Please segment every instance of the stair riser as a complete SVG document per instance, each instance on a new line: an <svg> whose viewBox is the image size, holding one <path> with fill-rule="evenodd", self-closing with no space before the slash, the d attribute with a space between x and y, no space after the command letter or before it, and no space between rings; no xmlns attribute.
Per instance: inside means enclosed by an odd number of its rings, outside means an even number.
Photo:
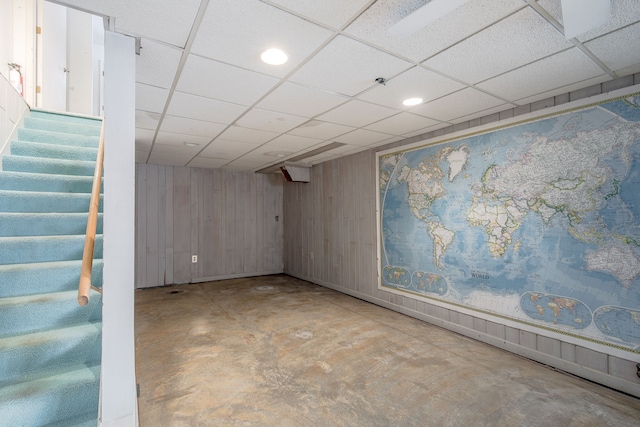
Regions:
<svg viewBox="0 0 640 427"><path fill-rule="evenodd" d="M42 175L26 173L8 172L0 172L0 190L21 191L36 191L47 192L70 193L91 193L92 189L92 177L53 175Z"/></svg>
<svg viewBox="0 0 640 427"><path fill-rule="evenodd" d="M75 382L66 387L44 388L32 387L17 396L7 396L7 401L0 400L0 419L5 426L40 426L73 417L77 415L94 411L97 419L97 410L99 398L99 367L95 367L93 378Z"/></svg>
<svg viewBox="0 0 640 427"><path fill-rule="evenodd" d="M22 264L10 266L0 266L0 298L5 298L55 292L70 291L78 288L81 266L81 262L66 264L51 263L45 264ZM102 287L102 280L103 264L101 259L94 259L92 270L92 286Z"/></svg>
<svg viewBox="0 0 640 427"><path fill-rule="evenodd" d="M93 136L100 136L101 126L83 125L58 121L27 117L24 120L24 124L25 128L43 130L54 132L64 133L76 135Z"/></svg>
<svg viewBox="0 0 640 427"><path fill-rule="evenodd" d="M23 376L52 369L61 366L61 360L65 365L84 364L93 364L100 361L101 353L101 325L99 322L96 327L89 329L85 334L62 335L56 340L41 342L37 339L25 345L8 348L0 348L0 381L15 381Z"/></svg>
<svg viewBox="0 0 640 427"><path fill-rule="evenodd" d="M74 260L81 260L84 246L85 236L76 236L62 237L53 236L49 238L26 238L22 239L18 238L0 243L0 265L44 262ZM102 259L102 235L98 235L95 242L94 255L95 259Z"/></svg>
<svg viewBox="0 0 640 427"><path fill-rule="evenodd" d="M19 156L3 156L3 171L22 172L61 175L94 176L95 162L77 162L54 159L42 159Z"/></svg>
<svg viewBox="0 0 640 427"><path fill-rule="evenodd" d="M21 141L12 141L10 146L11 150L11 155L58 159L70 160L95 161L97 157L97 149L77 147L62 147L49 144L36 143Z"/></svg>
<svg viewBox="0 0 640 427"><path fill-rule="evenodd" d="M85 322L101 322L101 295L93 293L87 306L79 306L74 292L73 297L64 300L54 299L47 294L43 294L37 301L23 304L0 304L0 324L2 328L0 332L0 337L7 337L64 327Z"/></svg>
<svg viewBox="0 0 640 427"><path fill-rule="evenodd" d="M31 213L46 213L50 212L63 213L85 213L89 211L90 199L90 194L71 194L28 192L4 192L0 191L0 212ZM102 194L100 197L99 211L102 211Z"/></svg>
<svg viewBox="0 0 640 427"><path fill-rule="evenodd" d="M101 126L102 121L98 118L93 118L73 116L44 111L32 110L30 114L31 118L51 120L68 123L73 123L81 125L97 126Z"/></svg>
<svg viewBox="0 0 640 427"><path fill-rule="evenodd" d="M99 137L93 136L76 135L53 132L35 129L28 129L22 128L18 130L18 140L51 144L58 146L73 146L91 148L97 148L99 144Z"/></svg>

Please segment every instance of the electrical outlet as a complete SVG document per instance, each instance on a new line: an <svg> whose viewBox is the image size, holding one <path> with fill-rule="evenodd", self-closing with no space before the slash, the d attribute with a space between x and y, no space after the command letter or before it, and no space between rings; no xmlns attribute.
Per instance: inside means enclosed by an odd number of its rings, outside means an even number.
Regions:
<svg viewBox="0 0 640 427"><path fill-rule="evenodd" d="M197 263L198 261L198 256L196 255L192 255L192 263Z"/></svg>
<svg viewBox="0 0 640 427"><path fill-rule="evenodd" d="M310 252L310 259L313 260L314 260L314 253L312 252Z"/></svg>

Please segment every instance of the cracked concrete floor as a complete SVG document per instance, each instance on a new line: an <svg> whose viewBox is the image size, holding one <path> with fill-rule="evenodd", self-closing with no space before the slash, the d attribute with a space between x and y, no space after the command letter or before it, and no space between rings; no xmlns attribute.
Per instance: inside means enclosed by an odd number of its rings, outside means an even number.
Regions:
<svg viewBox="0 0 640 427"><path fill-rule="evenodd" d="M136 370L141 389L139 406L140 426L531 426L640 426L640 400L550 369L514 355L423 322L322 287L282 275L139 290L136 294Z"/></svg>

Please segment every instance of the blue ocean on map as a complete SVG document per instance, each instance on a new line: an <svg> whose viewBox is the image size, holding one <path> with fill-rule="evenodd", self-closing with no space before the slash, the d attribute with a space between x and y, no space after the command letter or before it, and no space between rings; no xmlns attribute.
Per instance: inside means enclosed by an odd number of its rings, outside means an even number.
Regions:
<svg viewBox="0 0 640 427"><path fill-rule="evenodd" d="M640 96L628 97L444 143L379 155L379 190L382 287L468 307L475 310L630 349L640 347L640 191Z"/></svg>

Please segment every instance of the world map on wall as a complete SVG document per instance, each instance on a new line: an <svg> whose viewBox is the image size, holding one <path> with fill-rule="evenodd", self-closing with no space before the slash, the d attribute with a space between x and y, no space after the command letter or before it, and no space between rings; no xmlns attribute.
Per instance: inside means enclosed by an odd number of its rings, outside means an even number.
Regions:
<svg viewBox="0 0 640 427"><path fill-rule="evenodd" d="M477 311L633 351L640 351L640 93L622 98L440 144L378 154L381 289L450 303Z"/></svg>

